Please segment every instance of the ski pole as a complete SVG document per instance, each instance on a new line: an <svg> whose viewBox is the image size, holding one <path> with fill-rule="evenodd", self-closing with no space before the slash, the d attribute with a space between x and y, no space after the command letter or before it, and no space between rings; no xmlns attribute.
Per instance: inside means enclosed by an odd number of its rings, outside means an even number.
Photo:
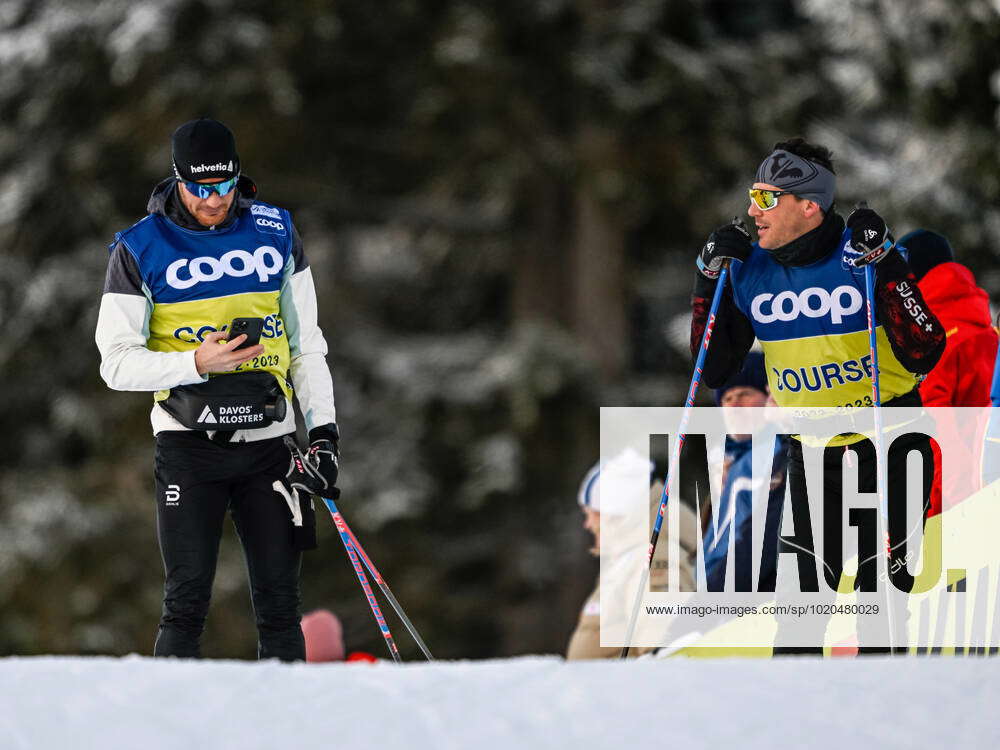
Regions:
<svg viewBox="0 0 1000 750"><path fill-rule="evenodd" d="M889 633L889 649L890 657L894 652L894 639L891 602L891 555L892 551L888 528L887 461L883 461L884 449L883 442L880 385L880 373L878 361L877 333L875 313L874 283L875 271L872 263L867 263L864 268L866 300L866 315L869 339L871 370L872 397L874 408L874 420L876 459L876 477L880 507L886 523L887 547L886 563L887 569L886 592L886 616ZM858 208L867 208L867 203L863 201L858 204ZM871 251L865 246L865 254Z"/></svg>
<svg viewBox="0 0 1000 750"><path fill-rule="evenodd" d="M881 465L881 444L882 440L881 421L880 373L878 361L877 334L874 305L874 269L870 263L865 268L865 281L867 316L871 365L872 398L875 410L876 445L879 456L879 465ZM884 472L879 472L879 492L882 493L884 489ZM887 511L887 497L882 494L883 511Z"/></svg>
<svg viewBox="0 0 1000 750"><path fill-rule="evenodd" d="M881 510L884 516L888 519L887 493L885 485L886 473L883 469L882 452L883 443L880 386L880 371L878 361L877 332L875 314L874 289L875 271L872 262L864 265L866 304L866 318L869 340L871 367L872 400L874 407L874 415L876 450L876 462L877 484ZM869 207L866 201L862 201L857 204L856 209ZM865 255L872 251L866 246L862 245Z"/></svg>
<svg viewBox="0 0 1000 750"><path fill-rule="evenodd" d="M343 542L347 555L353 566L378 626L384 638L390 654L395 662L402 662L399 653L388 626L365 574L358 554L353 544L345 523L333 499L324 497L323 501L326 505Z"/></svg>
<svg viewBox="0 0 1000 750"><path fill-rule="evenodd" d="M669 494L669 488L676 468L679 464L681 451L685 440L687 424L700 381L718 309L729 274L729 263L727 259L724 263L719 276L696 361L675 443L675 449L669 463L667 475L662 492L659 506L649 544L647 555L647 564L643 571L633 606L626 634L625 642L620 655L621 660L627 658L637 622L642 600L648 581L655 551L666 510Z"/></svg>
<svg viewBox="0 0 1000 750"><path fill-rule="evenodd" d="M387 583L375 567L341 513L340 520L354 548L364 564L399 617L410 633L428 661L434 661L433 657L415 627L405 613L402 607L392 593Z"/></svg>

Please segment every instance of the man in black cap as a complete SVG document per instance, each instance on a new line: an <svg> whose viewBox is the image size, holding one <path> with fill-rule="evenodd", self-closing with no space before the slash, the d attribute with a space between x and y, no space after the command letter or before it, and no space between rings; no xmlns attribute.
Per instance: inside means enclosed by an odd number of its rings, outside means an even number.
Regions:
<svg viewBox="0 0 1000 750"><path fill-rule="evenodd" d="M244 550L259 638L258 657L300 661L305 656L300 621L299 574L303 550L315 547L315 516L310 491L337 497L339 441L325 339L317 324L316 294L302 244L288 211L256 199L257 186L242 173L232 132L220 122L203 117L180 126L172 136L173 176L157 184L149 200L146 217L114 237L96 333L102 376L112 389L154 392L151 420L156 443L155 462L157 529L166 577L162 615L154 648L155 656L199 657L225 514L229 510ZM290 440L297 428L291 402L294 388L312 442L306 456Z"/></svg>
<svg viewBox="0 0 1000 750"><path fill-rule="evenodd" d="M233 135L227 127L214 120L204 118L183 124L174 134L172 140L173 171L178 180L193 183L222 183L225 188L232 179L237 179L240 173L240 164ZM203 226L211 228L218 224L227 216L235 198L236 190L223 193L217 189L198 188L179 192L178 196L193 217Z"/></svg>

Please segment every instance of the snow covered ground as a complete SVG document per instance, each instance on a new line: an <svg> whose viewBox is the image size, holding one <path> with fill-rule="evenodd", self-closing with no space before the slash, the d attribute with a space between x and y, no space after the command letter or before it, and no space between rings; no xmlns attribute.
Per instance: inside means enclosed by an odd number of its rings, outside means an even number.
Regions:
<svg viewBox="0 0 1000 750"><path fill-rule="evenodd" d="M507 660L395 665L156 661L134 656L121 659L45 657L0 659L0 748L30 750L232 748L429 749L654 748L839 748L994 748L1000 739L994 708L1000 701L997 662L985 659L755 660L686 660L566 663L548 656Z"/></svg>

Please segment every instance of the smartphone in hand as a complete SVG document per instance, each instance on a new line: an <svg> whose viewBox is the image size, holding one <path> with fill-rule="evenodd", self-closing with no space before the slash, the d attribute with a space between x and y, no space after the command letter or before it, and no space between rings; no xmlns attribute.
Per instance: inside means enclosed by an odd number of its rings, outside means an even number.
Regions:
<svg viewBox="0 0 1000 750"><path fill-rule="evenodd" d="M242 334L246 334L247 338L238 346L233 350L236 351L259 344L264 322L263 318L255 317L242 317L233 319L227 332L227 340L231 340Z"/></svg>

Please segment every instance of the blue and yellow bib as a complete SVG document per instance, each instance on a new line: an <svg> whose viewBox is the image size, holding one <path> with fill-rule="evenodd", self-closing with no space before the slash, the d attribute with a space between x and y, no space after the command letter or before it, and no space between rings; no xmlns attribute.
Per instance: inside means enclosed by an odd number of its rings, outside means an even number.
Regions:
<svg viewBox="0 0 1000 750"><path fill-rule="evenodd" d="M279 299L286 270L293 261L291 219L286 210L256 201L228 227L217 230L194 231L178 226L162 215L151 214L117 237L136 260L146 293L152 303L147 342L149 350L161 352L187 351L198 348L208 332L225 330L235 317L259 317L265 320L261 341L265 352L232 371L267 371L277 378L287 397L291 398L291 387L287 380L290 358L288 342L280 314ZM155 397L158 401L167 397L170 391L159 391Z"/></svg>
<svg viewBox="0 0 1000 750"><path fill-rule="evenodd" d="M731 268L733 295L736 305L750 321L764 352L770 390L779 407L871 406L871 361L867 324L863 268L855 268L846 261L859 254L850 247L850 231L845 229L839 249L809 266L784 267L756 244L746 262L732 261ZM882 325L876 328L882 403L906 393L915 387L918 379L895 358Z"/></svg>

